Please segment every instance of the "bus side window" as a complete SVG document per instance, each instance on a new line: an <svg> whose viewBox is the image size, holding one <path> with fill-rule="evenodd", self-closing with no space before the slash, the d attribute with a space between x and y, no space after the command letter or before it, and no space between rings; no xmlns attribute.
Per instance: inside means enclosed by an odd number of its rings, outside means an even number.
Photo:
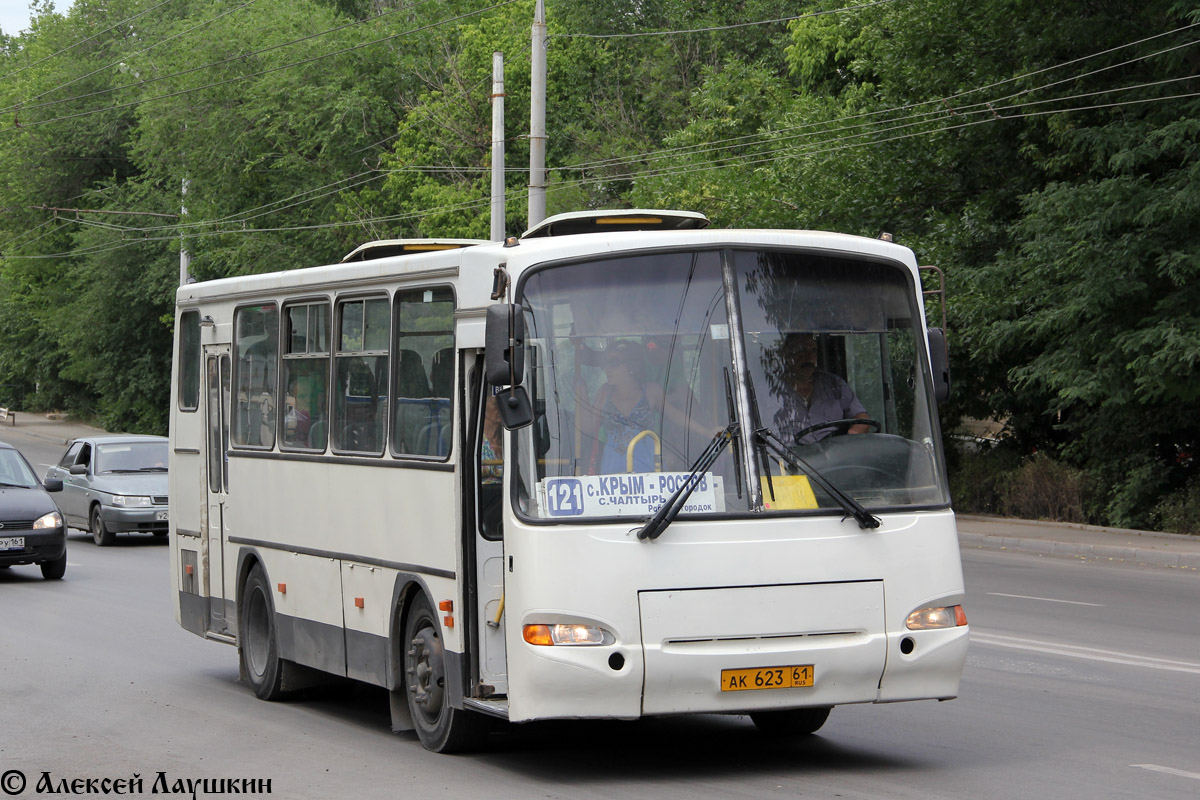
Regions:
<svg viewBox="0 0 1200 800"><path fill-rule="evenodd" d="M235 445L257 447L273 447L275 440L275 410L277 406L276 368L278 353L278 308L273 304L240 308L235 313L236 384L238 388L232 438Z"/></svg>
<svg viewBox="0 0 1200 800"><path fill-rule="evenodd" d="M334 448L347 451L377 454L383 453L387 401L388 349L388 304L386 298L368 298L344 301L339 304L339 322L337 351L335 355L336 393L333 422Z"/></svg>
<svg viewBox="0 0 1200 800"><path fill-rule="evenodd" d="M285 387L284 410L281 416L281 446L324 451L327 440L327 403L329 379L329 303L319 302L285 307L284 355L282 360L283 382Z"/></svg>
<svg viewBox="0 0 1200 800"><path fill-rule="evenodd" d="M199 311L191 310L180 313L179 324L180 328L178 357L179 369L178 404L180 411L189 412L197 410L199 406L201 353Z"/></svg>
<svg viewBox="0 0 1200 800"><path fill-rule="evenodd" d="M397 367L394 371L392 449L395 454L447 458L450 452L453 429L451 413L455 359L454 338L454 295L449 286L398 291L395 296L395 337L393 348L397 355Z"/></svg>

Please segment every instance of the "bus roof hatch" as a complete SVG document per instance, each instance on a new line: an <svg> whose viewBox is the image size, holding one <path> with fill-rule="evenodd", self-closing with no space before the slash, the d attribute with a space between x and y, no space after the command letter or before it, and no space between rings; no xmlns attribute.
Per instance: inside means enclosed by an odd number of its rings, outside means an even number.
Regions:
<svg viewBox="0 0 1200 800"><path fill-rule="evenodd" d="M397 239L393 240L380 240L364 243L341 259L342 263L365 261L388 257L462 248L479 244L486 244L488 240L466 239Z"/></svg>
<svg viewBox="0 0 1200 800"><path fill-rule="evenodd" d="M628 231L701 229L708 226L710 220L704 215L696 212L672 210L619 209L563 213L550 217L525 232L522 239L590 233L602 233Z"/></svg>

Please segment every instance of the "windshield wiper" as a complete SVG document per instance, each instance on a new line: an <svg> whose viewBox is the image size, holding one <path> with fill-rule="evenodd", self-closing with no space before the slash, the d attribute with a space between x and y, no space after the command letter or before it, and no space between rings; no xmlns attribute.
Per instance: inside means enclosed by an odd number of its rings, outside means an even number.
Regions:
<svg viewBox="0 0 1200 800"><path fill-rule="evenodd" d="M880 519L871 514L853 498L837 487L802 459L786 448L769 428L761 427L755 431L755 440L787 463L791 469L801 471L828 493L840 504L845 511L857 520L861 528L872 529L879 527L881 523Z"/></svg>
<svg viewBox="0 0 1200 800"><path fill-rule="evenodd" d="M143 472L166 472L168 468L160 466L149 466L140 468L136 471Z"/></svg>
<svg viewBox="0 0 1200 800"><path fill-rule="evenodd" d="M712 465L732 439L739 434L740 426L735 420L716 434L694 463L688 476L664 503L655 515L649 519L638 532L638 540L657 539L681 512L688 499L700 483L702 477Z"/></svg>
<svg viewBox="0 0 1200 800"><path fill-rule="evenodd" d="M32 486L28 485L10 483L4 482L0 482L0 488L32 488Z"/></svg>

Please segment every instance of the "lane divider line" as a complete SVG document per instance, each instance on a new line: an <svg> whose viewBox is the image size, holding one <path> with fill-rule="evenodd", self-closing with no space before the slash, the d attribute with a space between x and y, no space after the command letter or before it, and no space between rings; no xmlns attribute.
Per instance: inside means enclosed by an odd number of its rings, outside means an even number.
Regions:
<svg viewBox="0 0 1200 800"><path fill-rule="evenodd" d="M1200 780L1200 773L1189 772L1168 767L1152 764L1135 764L1130 766L1136 768L1140 768L1176 776Z"/></svg>
<svg viewBox="0 0 1200 800"><path fill-rule="evenodd" d="M1011 598L1033 600L1093 607L1104 607L1103 604L1066 600L1050 598L993 592L988 592L988 596L1006 597Z"/></svg>
<svg viewBox="0 0 1200 800"><path fill-rule="evenodd" d="M972 643L1033 651L1097 661L1194 674L1200 674L1200 663L1174 660L1108 650L987 633L972 630L970 637Z"/></svg>

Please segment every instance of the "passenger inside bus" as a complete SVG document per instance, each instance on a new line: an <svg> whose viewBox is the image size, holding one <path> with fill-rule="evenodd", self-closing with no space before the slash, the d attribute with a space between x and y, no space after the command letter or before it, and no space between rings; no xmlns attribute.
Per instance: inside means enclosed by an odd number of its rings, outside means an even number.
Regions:
<svg viewBox="0 0 1200 800"><path fill-rule="evenodd" d="M499 538L502 533L502 494L503 472L504 431L495 394L488 393L485 401L481 435L480 454L480 527L487 538Z"/></svg>
<svg viewBox="0 0 1200 800"><path fill-rule="evenodd" d="M671 393L664 393L665 368L655 377L648 346L637 341L623 340L611 343L602 353L583 356L602 365L606 381L598 389L594 399L583 411L581 442L586 474L644 473L664 470L663 461L673 456L678 461L689 433L697 435L706 443L718 429L704 425L694 411L694 398L686 382L670 381ZM669 468L685 469L688 459L678 464L672 463Z"/></svg>
<svg viewBox="0 0 1200 800"><path fill-rule="evenodd" d="M285 399L284 430L284 445L306 447L310 446L309 433L312 421L308 405L309 398L298 391L297 379L293 376L289 384Z"/></svg>
<svg viewBox="0 0 1200 800"><path fill-rule="evenodd" d="M818 342L815 335L808 333L789 333L784 336L779 347L779 357L786 379L779 383L780 391L774 401L778 406L771 419L764 417L764 422L769 422L787 443L812 444L839 431L836 426L816 427L836 421L856 418L867 419L869 415L854 391L844 379L817 366ZM855 424L843 429L852 434L867 433L871 428L865 424ZM796 442L796 434L803 434Z"/></svg>
<svg viewBox="0 0 1200 800"><path fill-rule="evenodd" d="M644 382L645 358L641 345L631 341L621 341L612 344L603 354L602 361L606 381L599 389L592 405L591 425L585 438L591 445L588 472L594 474L654 471L656 467L655 450L659 419L656 410L663 407L662 387ZM651 435L639 437L644 431L650 431Z"/></svg>

